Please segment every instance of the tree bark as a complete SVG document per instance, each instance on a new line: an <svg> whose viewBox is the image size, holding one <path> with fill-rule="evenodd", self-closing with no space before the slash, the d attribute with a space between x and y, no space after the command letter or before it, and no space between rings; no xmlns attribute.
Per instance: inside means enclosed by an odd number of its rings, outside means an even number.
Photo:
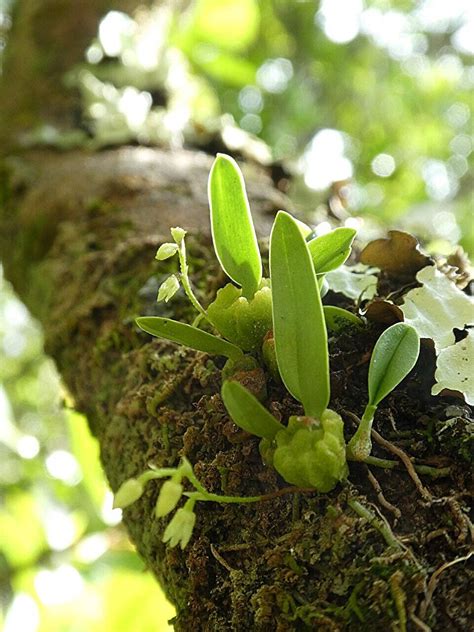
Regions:
<svg viewBox="0 0 474 632"><path fill-rule="evenodd" d="M29 308L44 326L46 351L54 358L78 409L86 414L92 431L100 441L102 462L112 489L153 462L161 466L174 466L183 454L191 460L200 479L212 492L243 495L277 492L284 484L274 471L262 464L255 438L242 435L228 419L219 397L220 361L149 338L135 329L133 317L152 313L189 317L187 302L180 296L166 307L155 303L157 284L174 263L153 261L158 244L169 239L169 227L178 225L188 230L193 283L205 301L222 282L209 243L206 185L211 158L202 153L141 148L122 148L94 154L78 151L65 154L43 150L16 153L12 148L2 164L0 244L5 273ZM245 506L202 503L193 539L184 551L167 548L160 542L166 522L152 517L160 485L149 485L143 497L124 512L124 521L138 550L177 608L176 631L239 631L424 629L421 617L438 629L467 630L470 612L463 591L467 572L461 564L443 570L443 589L430 582L433 569L467 548L468 536L462 510L455 498L466 476L466 468L456 465L452 481L432 481L429 489L438 503L428 502L402 470L376 475L404 516L394 531L366 500L380 501L361 465L351 469L351 483L327 495L299 493L277 496L271 501ZM60 80L65 69L79 58L101 12L112 2L81 2L81 33L63 61L58 59L56 42L69 40L73 22L68 13L55 13L51 29L42 27L40 35L32 35L32 24L53 9L69 4L59 0L19 2L5 77L17 72L21 50L36 55L37 47L50 56L51 81L44 85L45 73L30 57L17 87L5 82L7 96L1 108L11 114L18 103L9 135L11 147L20 133L39 120L70 121L72 103ZM367 356L374 343L374 331L353 342L343 337L332 350L332 388L341 408L360 412L364 396ZM261 235L267 234L274 211L287 204L264 171L255 166L244 168L253 213ZM422 398L414 413L405 407L408 424L433 406ZM444 530L452 544L436 547L437 531ZM277 389L283 414L288 403ZM390 429L388 412L381 422ZM415 534L408 548L406 539Z"/></svg>

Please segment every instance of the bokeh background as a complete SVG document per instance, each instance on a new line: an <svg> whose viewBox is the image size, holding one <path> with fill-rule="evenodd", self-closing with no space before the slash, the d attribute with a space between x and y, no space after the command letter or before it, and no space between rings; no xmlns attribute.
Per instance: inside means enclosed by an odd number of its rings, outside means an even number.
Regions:
<svg viewBox="0 0 474 632"><path fill-rule="evenodd" d="M81 96L82 109L76 128L65 131L42 125L23 139L27 145L49 145L61 152L80 145L93 150L128 143L173 147L190 146L212 152L222 149L271 165L277 185L288 193L296 209L308 215L321 233L339 224L357 227L363 240L380 234L388 228L402 228L416 233L429 251L449 256L460 243L469 254L474 250L472 168L472 91L474 84L474 2L470 0L301 0L196 0L192 2L161 2L141 8L132 16L113 10L103 17L79 67L72 68L65 79ZM99 466L97 445L88 433L86 421L73 411L52 362L43 355L41 330L0 275L0 624L6 632L165 631L174 612L134 552L120 524L120 510L112 511L112 499ZM0 0L0 61L14 13L13 0Z"/></svg>

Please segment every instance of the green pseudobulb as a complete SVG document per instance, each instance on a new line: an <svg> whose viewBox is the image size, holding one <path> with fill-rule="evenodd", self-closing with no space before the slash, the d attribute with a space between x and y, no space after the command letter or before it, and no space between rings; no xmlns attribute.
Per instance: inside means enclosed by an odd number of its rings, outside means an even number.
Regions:
<svg viewBox="0 0 474 632"><path fill-rule="evenodd" d="M273 454L273 466L287 482L300 487L311 487L323 493L331 491L337 483L346 478L348 474L348 469L346 461L346 450L343 433L343 422L340 416L334 411L326 409L322 415L319 423L307 417L291 417L287 428L277 433L275 438L277 446Z"/></svg>
<svg viewBox="0 0 474 632"><path fill-rule="evenodd" d="M243 351L260 351L265 334L272 329L272 300L269 279L263 279L257 291L250 300L242 296L242 290L229 283L217 292L216 300L208 306L207 315L212 323L224 338L240 347Z"/></svg>

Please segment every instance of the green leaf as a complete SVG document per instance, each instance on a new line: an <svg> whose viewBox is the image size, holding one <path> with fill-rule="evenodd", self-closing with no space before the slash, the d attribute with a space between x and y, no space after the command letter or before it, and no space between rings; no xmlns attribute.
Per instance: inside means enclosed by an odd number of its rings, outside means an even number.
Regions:
<svg viewBox="0 0 474 632"><path fill-rule="evenodd" d="M357 316L347 310L333 306L324 306L323 309L327 328L332 331L339 331L344 328L350 326L355 326L359 327L363 325L363 321Z"/></svg>
<svg viewBox="0 0 474 632"><path fill-rule="evenodd" d="M404 323L398 323L385 330L378 340L374 348L370 362L368 379L369 397L369 406L377 406L408 374L414 366L418 358L420 343L418 334L413 327Z"/></svg>
<svg viewBox="0 0 474 632"><path fill-rule="evenodd" d="M286 428L272 416L265 407L244 387L239 383L235 381L225 381L222 387L222 397L226 407L233 420L239 427L248 432L255 435L272 441L278 432Z"/></svg>
<svg viewBox="0 0 474 632"><path fill-rule="evenodd" d="M222 154L218 154L211 170L208 191L211 215L211 223L214 246L219 261L223 269L230 278L242 287L243 295L247 298L251 298L258 288L262 277L262 268L261 259L242 174L236 162L230 157Z"/></svg>
<svg viewBox="0 0 474 632"><path fill-rule="evenodd" d="M211 354L220 355L237 360L241 358L243 354L241 350L235 345L223 339L189 325L171 319L159 317L140 317L136 319L137 325L144 331L152 335L178 343L196 350Z"/></svg>
<svg viewBox="0 0 474 632"><path fill-rule="evenodd" d="M329 380L329 366L326 328L318 285L309 250L297 224L289 214L281 211L277 214L271 235L270 250L270 261L275 347L278 365L283 382L291 394L302 403L308 416L319 418L328 405L330 393Z"/></svg>
<svg viewBox="0 0 474 632"><path fill-rule="evenodd" d="M356 230L349 228L338 228L328 233L315 238L308 242L308 246L313 260L316 274L322 274L328 272L337 268L345 262L350 255L352 243L356 234Z"/></svg>
<svg viewBox="0 0 474 632"><path fill-rule="evenodd" d="M311 235L313 233L313 229L305 223L300 220L293 218L305 240L309 240L308 239Z"/></svg>
<svg viewBox="0 0 474 632"><path fill-rule="evenodd" d="M175 275L172 275L166 279L159 288L157 300L159 302L163 300L167 303L179 289L180 285L178 279Z"/></svg>
<svg viewBox="0 0 474 632"><path fill-rule="evenodd" d="M155 258L160 261L167 259L175 254L178 250L178 245L175 243L163 243L159 248L156 254Z"/></svg>

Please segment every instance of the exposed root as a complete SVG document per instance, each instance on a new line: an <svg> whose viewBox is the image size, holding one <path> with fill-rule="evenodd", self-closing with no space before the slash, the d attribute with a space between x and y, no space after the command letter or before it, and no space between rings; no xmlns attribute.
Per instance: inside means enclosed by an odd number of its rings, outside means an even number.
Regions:
<svg viewBox="0 0 474 632"><path fill-rule="evenodd" d="M371 435L377 443L393 454L399 457L405 466L407 471L420 494L427 503L433 500L431 493L424 487L418 475L412 462L407 454L401 449L392 443L383 438L378 432L372 429Z"/></svg>
<svg viewBox="0 0 474 632"><path fill-rule="evenodd" d="M369 509L353 498L348 501L349 506L362 518L366 519L374 528L378 530L385 540L388 546L392 547L401 551L407 552L407 549L393 533L390 526L384 517L378 511L380 518L379 518Z"/></svg>
<svg viewBox="0 0 474 632"><path fill-rule="evenodd" d="M389 511L394 514L396 521L401 517L401 513L400 509L396 507L387 500L384 495L380 484L369 468L367 468L368 478L374 489L377 495L378 500L383 507Z"/></svg>
<svg viewBox="0 0 474 632"><path fill-rule="evenodd" d="M432 575L428 583L426 594L426 596L420 607L420 618L425 618L429 606L432 600L434 592L439 582L440 575L449 568L457 564L468 560L474 553L474 551L471 551L466 555L455 559L445 563L438 568Z"/></svg>
<svg viewBox="0 0 474 632"><path fill-rule="evenodd" d="M211 544L210 547L211 552L215 559L229 572L233 572L235 569L232 568L220 554L214 546L215 545Z"/></svg>

